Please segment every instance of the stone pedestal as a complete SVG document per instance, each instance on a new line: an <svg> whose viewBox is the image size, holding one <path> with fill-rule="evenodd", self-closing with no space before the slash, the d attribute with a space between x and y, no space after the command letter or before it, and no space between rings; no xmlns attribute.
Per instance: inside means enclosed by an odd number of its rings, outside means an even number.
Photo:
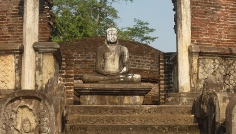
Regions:
<svg viewBox="0 0 236 134"><path fill-rule="evenodd" d="M76 84L75 87L75 93L80 99L80 104L83 105L139 105L143 104L143 100L145 95L152 89L152 84Z"/></svg>
<svg viewBox="0 0 236 134"><path fill-rule="evenodd" d="M33 47L35 51L36 66L35 85L36 86L35 89L40 90L44 89L46 84L50 78L58 79L59 70L61 62L61 56L60 49L59 45L53 42L35 42L33 45Z"/></svg>

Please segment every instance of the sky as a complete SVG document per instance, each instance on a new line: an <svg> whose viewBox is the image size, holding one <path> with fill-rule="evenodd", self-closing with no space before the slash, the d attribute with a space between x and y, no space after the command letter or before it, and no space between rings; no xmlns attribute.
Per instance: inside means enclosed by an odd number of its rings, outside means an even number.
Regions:
<svg viewBox="0 0 236 134"><path fill-rule="evenodd" d="M118 14L120 18L119 20L115 20L119 27L131 27L135 24L134 22L134 18L144 21L149 23L149 27L157 30L149 35L153 37L159 37L155 41L150 43L149 45L155 48L164 52L176 52L176 36L173 29L174 25L174 14L172 0L133 0L133 3L129 2L121 1L113 3L113 7L117 10L118 10Z"/></svg>

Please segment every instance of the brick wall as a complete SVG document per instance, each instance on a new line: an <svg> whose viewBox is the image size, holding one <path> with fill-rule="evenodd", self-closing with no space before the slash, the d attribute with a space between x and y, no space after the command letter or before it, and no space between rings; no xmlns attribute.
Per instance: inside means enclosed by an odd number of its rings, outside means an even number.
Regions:
<svg viewBox="0 0 236 134"><path fill-rule="evenodd" d="M191 21L192 29L191 27L192 37L192 41L191 39L192 44L197 45L205 45L222 46L235 47L236 45L236 1L234 0L191 0L191 17L192 15Z"/></svg>
<svg viewBox="0 0 236 134"><path fill-rule="evenodd" d="M53 7L52 2L54 0L40 0L39 3L40 1L39 14L39 42L46 42L51 41L51 32L53 27L54 19L55 18L51 11L52 5Z"/></svg>
<svg viewBox="0 0 236 134"><path fill-rule="evenodd" d="M23 22L24 4L24 0L1 0L0 3L0 44L15 43L22 43L23 41ZM52 5L51 0L39 0L40 4L39 31L39 41L41 42L50 40L50 34L53 22L53 17L50 11Z"/></svg>
<svg viewBox="0 0 236 134"><path fill-rule="evenodd" d="M62 67L60 71L62 77L66 87L68 103L72 104L73 98L74 82L81 79L83 74L95 73L95 61L96 51L99 46L104 45L105 37L98 37L96 38L87 38L70 42L65 42L60 44L63 59L62 63ZM128 41L121 41L120 39L119 44L127 47L129 51L130 55L131 73L136 73L142 75L142 82L152 82L157 83L159 80L159 56L162 52L151 47L147 45Z"/></svg>
<svg viewBox="0 0 236 134"><path fill-rule="evenodd" d="M83 74L96 72L95 71L95 61L96 51L99 45L104 45L104 42L105 38L100 38L83 39L71 42L67 42L60 44L61 46L62 56L66 57L65 58L64 64L66 64L66 66L72 66L72 63L68 63L70 59L68 59L68 56L72 56L74 68L74 78L76 79L80 79ZM128 48L130 55L131 73L137 73L141 74L143 79L156 80L158 80L159 74L159 64L158 60L159 58L159 54L162 53L162 52L151 47L147 45L133 42L125 41L119 41L120 44L125 46Z"/></svg>
<svg viewBox="0 0 236 134"><path fill-rule="evenodd" d="M22 0L8 0L4 1L0 1L0 39L0 43L12 43L10 42L17 43L22 43L23 31L23 13L24 9L23 5L24 1Z"/></svg>

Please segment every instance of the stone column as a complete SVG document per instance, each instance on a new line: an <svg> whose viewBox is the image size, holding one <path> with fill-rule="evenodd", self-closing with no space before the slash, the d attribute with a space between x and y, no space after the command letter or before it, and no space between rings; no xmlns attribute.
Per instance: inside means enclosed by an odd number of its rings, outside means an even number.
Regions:
<svg viewBox="0 0 236 134"><path fill-rule="evenodd" d="M189 64L189 58L188 47L190 46L191 42L191 16L190 1L188 0L177 0L177 44L178 62L178 82L179 92L189 92L190 90L190 85Z"/></svg>
<svg viewBox="0 0 236 134"><path fill-rule="evenodd" d="M33 90L35 89L35 53L33 47L33 43L38 41L38 31L39 11L39 0L24 0L24 14L23 33L23 40L24 50L22 62L22 72L21 87L22 89Z"/></svg>

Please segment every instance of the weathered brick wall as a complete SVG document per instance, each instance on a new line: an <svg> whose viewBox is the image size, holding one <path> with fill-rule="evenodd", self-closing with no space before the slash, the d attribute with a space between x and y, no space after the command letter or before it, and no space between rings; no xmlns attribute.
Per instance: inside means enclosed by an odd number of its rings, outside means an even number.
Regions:
<svg viewBox="0 0 236 134"><path fill-rule="evenodd" d="M24 1L22 0L7 0L5 1L0 1L0 39L0 43L22 43L23 31L23 13L24 9L23 5Z"/></svg>
<svg viewBox="0 0 236 134"><path fill-rule="evenodd" d="M74 76L75 79L80 79L83 74L96 72L95 71L95 61L96 51L99 45L104 45L104 42L105 38L92 38L90 39L83 39L71 42L66 42L61 44L62 57L63 56L65 56L66 60L65 58L64 65L65 63L67 67L72 65L72 63L67 63L70 59L66 56L72 56L74 64ZM159 74L159 54L162 53L162 52L151 47L147 45L133 42L125 41L119 41L120 44L125 46L128 48L130 55L131 73L137 73L141 74L143 79L156 80L158 80Z"/></svg>
<svg viewBox="0 0 236 134"><path fill-rule="evenodd" d="M23 41L23 22L24 4L24 0L1 0L0 3L0 44L13 43L22 43ZM40 42L49 41L50 39L50 34L53 22L53 17L50 11L52 4L52 0L39 0L40 5L40 9L39 14L40 12L39 23L39 40Z"/></svg>
<svg viewBox="0 0 236 134"><path fill-rule="evenodd" d="M99 46L104 45L105 37L98 37L96 38L89 38L78 40L71 42L65 42L60 44L63 59L62 63L62 67L60 71L62 77L66 87L68 101L71 105L73 100L74 82L81 79L83 74L95 73L95 63L96 51ZM119 44L127 47L129 51L130 55L131 73L141 74L143 82L152 82L157 83L159 80L159 56L162 52L151 47L147 45L128 41L121 41L120 39Z"/></svg>
<svg viewBox="0 0 236 134"><path fill-rule="evenodd" d="M207 45L220 46L235 47L236 45L236 1L234 0L191 0L191 12L192 38L191 42L195 45Z"/></svg>
<svg viewBox="0 0 236 134"><path fill-rule="evenodd" d="M51 32L53 27L54 19L55 18L51 11L52 5L53 7L52 2L54 0L40 0L39 3L40 4L39 11L39 42L44 42L51 41Z"/></svg>

